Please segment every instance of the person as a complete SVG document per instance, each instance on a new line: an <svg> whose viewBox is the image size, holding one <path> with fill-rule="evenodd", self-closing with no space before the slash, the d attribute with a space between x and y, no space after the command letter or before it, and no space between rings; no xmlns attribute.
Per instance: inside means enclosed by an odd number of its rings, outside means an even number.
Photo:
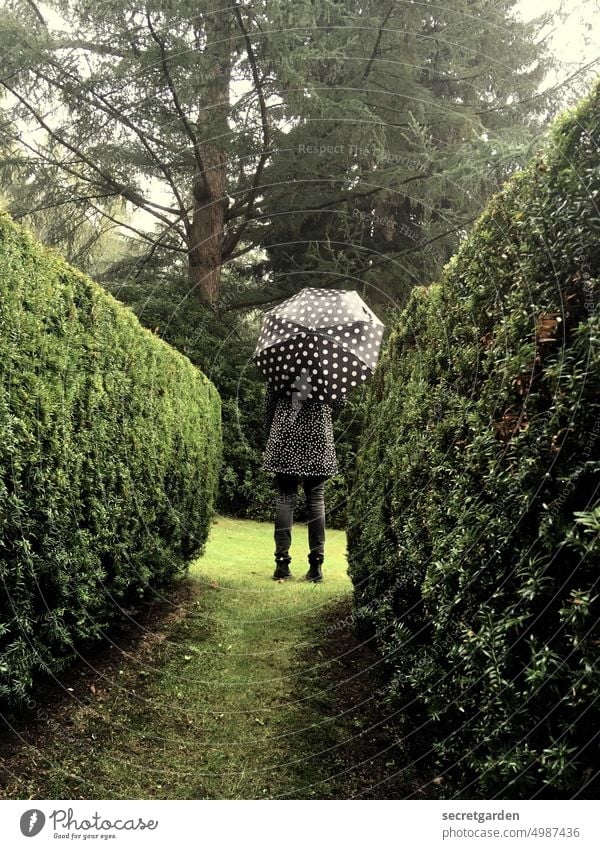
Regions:
<svg viewBox="0 0 600 849"><path fill-rule="evenodd" d="M309 547L307 580L316 584L323 580L322 567L324 560L325 530L325 503L324 492L327 479L339 472L333 434L333 411L339 411L346 404L346 396L340 395L328 402L315 400L305 393L293 389L277 392L268 384L265 400L265 430L268 438L263 454L262 469L273 473L276 490L274 531L275 551L275 569L272 580L285 580L292 577L289 552L292 538L293 514L300 480L306 496Z"/></svg>

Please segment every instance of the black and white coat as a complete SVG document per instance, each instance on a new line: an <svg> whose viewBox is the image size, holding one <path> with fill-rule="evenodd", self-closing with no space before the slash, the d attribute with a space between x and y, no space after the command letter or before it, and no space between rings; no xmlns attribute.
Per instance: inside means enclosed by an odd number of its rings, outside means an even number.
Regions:
<svg viewBox="0 0 600 849"><path fill-rule="evenodd" d="M345 396L330 403L310 399L298 400L284 395L279 397L268 385L265 403L265 430L268 438L263 456L262 467L265 471L303 476L319 476L330 477L338 473L338 466L334 440L332 411L341 409L346 403Z"/></svg>

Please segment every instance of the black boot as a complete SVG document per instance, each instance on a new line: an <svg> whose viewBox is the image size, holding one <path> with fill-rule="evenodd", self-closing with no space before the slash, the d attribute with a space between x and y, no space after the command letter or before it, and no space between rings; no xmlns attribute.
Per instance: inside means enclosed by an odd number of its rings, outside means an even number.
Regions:
<svg viewBox="0 0 600 849"><path fill-rule="evenodd" d="M309 566L309 570L305 577L306 580L314 583L318 583L323 581L323 577L321 567L324 559L322 556L309 554L308 558Z"/></svg>
<svg viewBox="0 0 600 849"><path fill-rule="evenodd" d="M273 576L273 580L283 580L292 578L292 574L289 568L289 564L291 561L291 557L287 556L278 556L275 558L276 566Z"/></svg>

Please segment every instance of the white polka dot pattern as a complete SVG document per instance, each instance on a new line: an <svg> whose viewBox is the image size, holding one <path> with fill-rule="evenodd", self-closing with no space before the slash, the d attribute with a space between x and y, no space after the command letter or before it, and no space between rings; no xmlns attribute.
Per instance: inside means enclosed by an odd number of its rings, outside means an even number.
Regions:
<svg viewBox="0 0 600 849"><path fill-rule="evenodd" d="M266 406L267 410L266 419L269 434L263 457L262 468L267 471L303 475L316 475L330 477L338 472L338 467L334 441L332 418L332 406L327 403L315 401L303 401L298 403L296 398L278 397L269 389ZM343 406L345 400L341 399L335 404L336 409Z"/></svg>
<svg viewBox="0 0 600 849"><path fill-rule="evenodd" d="M338 291L307 287L265 314L254 356L255 361L272 387L277 391L292 397L295 391L301 390L303 399L325 402L331 402L343 397L367 378L374 370L379 356L384 326L355 291Z"/></svg>

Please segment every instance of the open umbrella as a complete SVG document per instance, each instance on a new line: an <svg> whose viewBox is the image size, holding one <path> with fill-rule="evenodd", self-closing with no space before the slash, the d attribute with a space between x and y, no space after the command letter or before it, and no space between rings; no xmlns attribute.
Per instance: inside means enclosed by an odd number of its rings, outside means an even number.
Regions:
<svg viewBox="0 0 600 849"><path fill-rule="evenodd" d="M384 328L383 324L355 291L343 291L306 287L292 297L265 313L253 359L275 391L290 395L300 393L302 398L329 401L341 398L373 373L378 360Z"/></svg>

